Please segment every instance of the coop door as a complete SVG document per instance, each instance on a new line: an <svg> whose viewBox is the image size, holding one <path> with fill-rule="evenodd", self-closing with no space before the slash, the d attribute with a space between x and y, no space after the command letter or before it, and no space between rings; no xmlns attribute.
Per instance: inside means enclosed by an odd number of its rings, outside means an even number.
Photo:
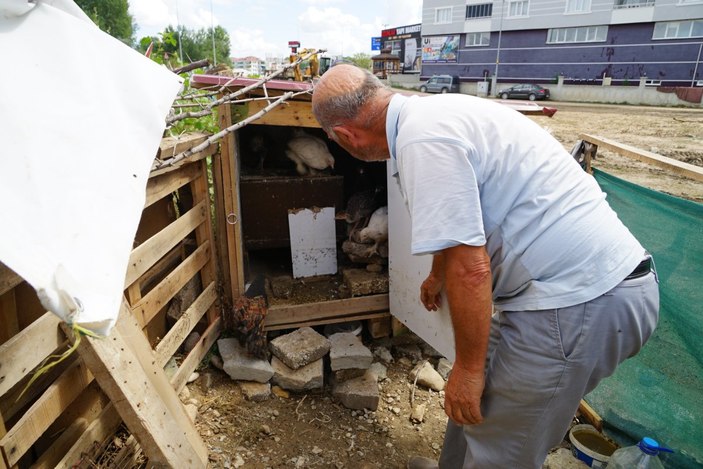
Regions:
<svg viewBox="0 0 703 469"><path fill-rule="evenodd" d="M426 311L420 301L420 285L430 271L432 255L412 256L410 248L411 242L411 220L397 181L389 165L387 169L388 179L389 264L389 290L390 312L394 316L420 337L448 359L453 362L455 354L453 332L446 297L443 298L442 307L438 311L430 312Z"/></svg>
<svg viewBox="0 0 703 469"><path fill-rule="evenodd" d="M317 275L336 274L337 270L337 258L334 207L312 209L289 210L288 214L293 272L294 278L308 277Z"/></svg>

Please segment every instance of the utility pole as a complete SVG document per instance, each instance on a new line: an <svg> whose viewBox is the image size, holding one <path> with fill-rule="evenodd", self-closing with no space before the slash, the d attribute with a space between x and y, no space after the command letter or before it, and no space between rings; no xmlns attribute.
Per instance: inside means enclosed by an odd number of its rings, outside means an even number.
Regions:
<svg viewBox="0 0 703 469"><path fill-rule="evenodd" d="M504 17L505 0L501 0L501 8L499 22L499 30L497 47L496 58L495 73L494 71L493 86L492 95L497 97L498 87L498 74L500 59L500 51L502 35L503 15Z"/></svg>
<svg viewBox="0 0 703 469"><path fill-rule="evenodd" d="M216 66L217 64L216 50L215 43L215 33L214 22L213 5L212 0L210 0L211 18L211 35L212 39L213 61L213 66Z"/></svg>

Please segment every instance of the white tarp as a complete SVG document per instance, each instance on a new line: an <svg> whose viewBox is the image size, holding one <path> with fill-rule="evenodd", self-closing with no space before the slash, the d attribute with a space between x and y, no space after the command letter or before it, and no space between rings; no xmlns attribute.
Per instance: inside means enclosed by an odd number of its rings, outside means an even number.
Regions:
<svg viewBox="0 0 703 469"><path fill-rule="evenodd" d="M181 85L179 77L101 31L69 0L0 0L0 47L3 65L0 75L0 260L30 283L36 290L43 305L69 323L77 323L100 334L108 334L119 312L128 261L144 202L147 179L165 126L165 117Z"/></svg>

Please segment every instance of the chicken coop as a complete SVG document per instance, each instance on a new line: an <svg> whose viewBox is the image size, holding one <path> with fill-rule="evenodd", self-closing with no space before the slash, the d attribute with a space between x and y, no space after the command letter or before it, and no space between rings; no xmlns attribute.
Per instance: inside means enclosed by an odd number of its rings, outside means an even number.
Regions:
<svg viewBox="0 0 703 469"><path fill-rule="evenodd" d="M270 330L367 320L374 334L386 334L390 327L388 284L388 244L384 237L365 236L379 221L387 227L387 177L385 164L366 164L355 159L325 135L311 112L311 86L307 83L272 80L262 86L254 87L238 98L244 103L221 105L218 110L220 128L224 129L257 115L272 101L286 93L293 92L296 96L231 133L222 143L222 158L213 174L216 190L217 237L227 295L235 299L251 285L263 285L269 305L265 320L265 329ZM257 81L201 75L193 78L194 86L202 88L220 87L222 94L240 92Z"/></svg>

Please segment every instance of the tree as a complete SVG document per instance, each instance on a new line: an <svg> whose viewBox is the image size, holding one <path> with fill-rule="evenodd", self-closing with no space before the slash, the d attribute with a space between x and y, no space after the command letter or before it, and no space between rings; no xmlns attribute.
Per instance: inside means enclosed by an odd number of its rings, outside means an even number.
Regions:
<svg viewBox="0 0 703 469"><path fill-rule="evenodd" d="M100 29L123 42L131 47L134 43L135 39L135 34L137 27L133 17L129 12L129 7L128 0L75 0L76 4L81 8Z"/></svg>
<svg viewBox="0 0 703 469"><path fill-rule="evenodd" d="M143 54L147 49L150 43L154 42L151 58L157 62L166 64L173 68L178 65L182 65L178 59L182 51L184 64L204 59L208 59L214 65L212 28L203 28L199 30L191 30L181 25L176 29L169 25L156 37L143 37L139 42L138 48ZM230 41L228 32L222 26L216 26L214 30L214 41L218 64L224 63L231 66L230 51Z"/></svg>
<svg viewBox="0 0 703 469"><path fill-rule="evenodd" d="M354 64L362 69L371 70L372 64L371 56L368 54L359 52L361 53L357 53L350 57L345 57L344 60Z"/></svg>

